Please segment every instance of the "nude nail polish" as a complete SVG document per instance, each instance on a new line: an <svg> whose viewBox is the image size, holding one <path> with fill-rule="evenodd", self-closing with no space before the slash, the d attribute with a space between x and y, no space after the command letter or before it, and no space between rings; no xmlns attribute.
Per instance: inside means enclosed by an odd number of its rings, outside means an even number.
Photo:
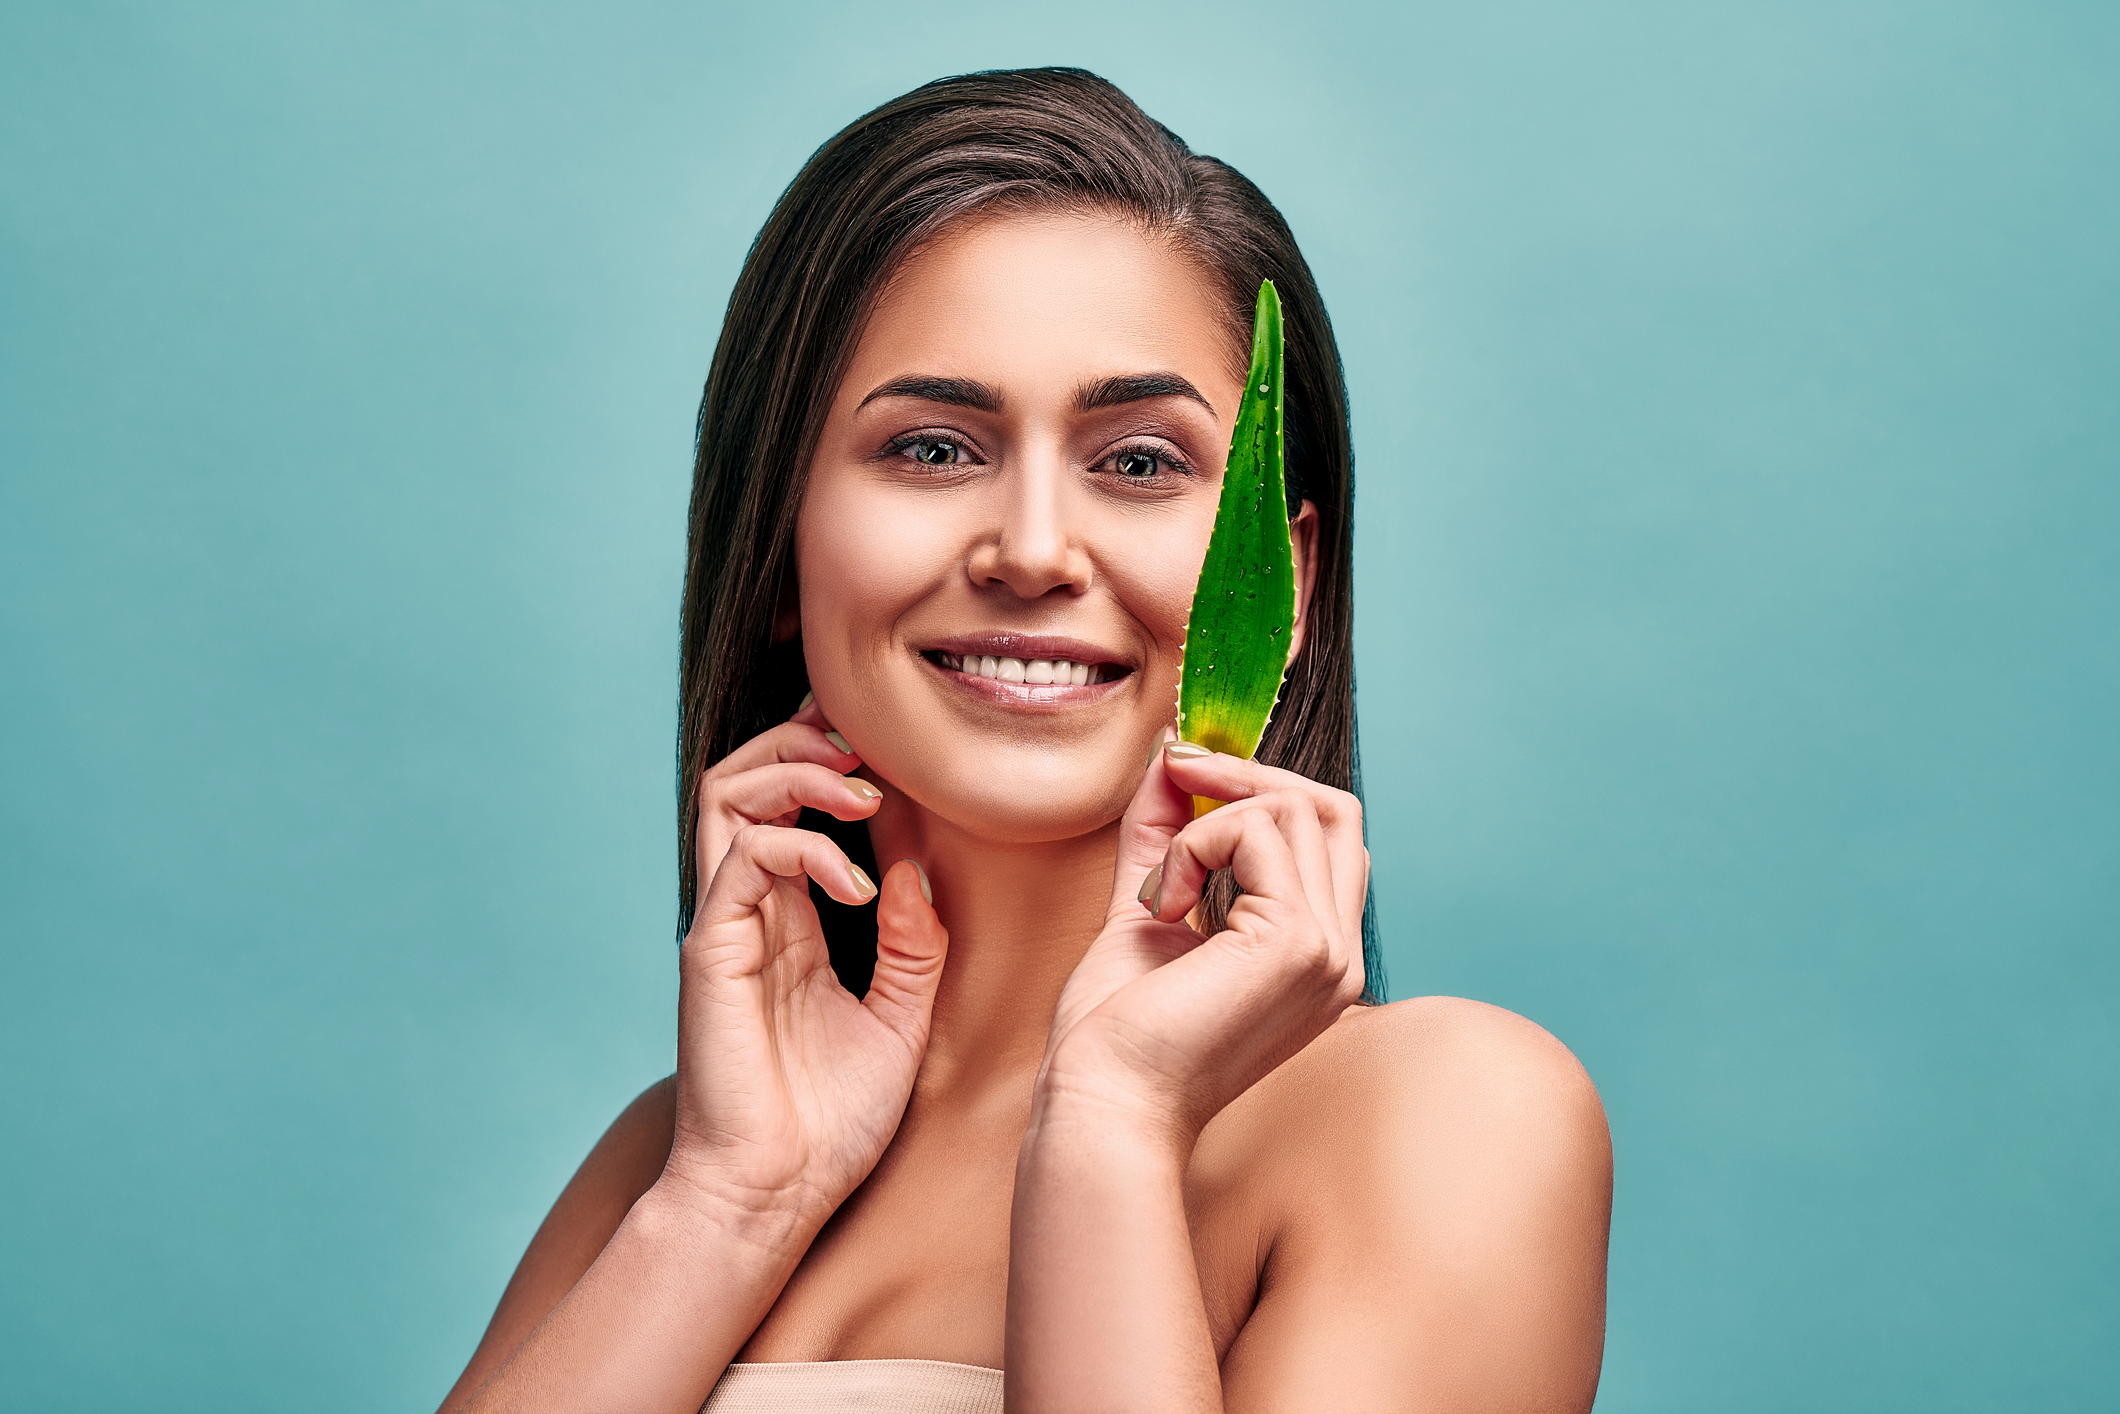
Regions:
<svg viewBox="0 0 2120 1414"><path fill-rule="evenodd" d="M1171 758L1188 760L1202 758L1215 754L1208 748L1195 743L1180 740L1167 743L1163 749L1166 755Z"/></svg>
<svg viewBox="0 0 2120 1414"><path fill-rule="evenodd" d="M859 867L850 863L849 872L857 890L865 901L877 894L877 887Z"/></svg>
<svg viewBox="0 0 2120 1414"><path fill-rule="evenodd" d="M826 734L829 741L842 753L852 755L851 749L845 738L835 730L828 730Z"/></svg>
<svg viewBox="0 0 2120 1414"><path fill-rule="evenodd" d="M1171 729L1167 726L1158 732L1157 737L1145 766L1152 765L1157 755L1163 752L1171 741L1177 739L1171 734Z"/></svg>
<svg viewBox="0 0 2120 1414"><path fill-rule="evenodd" d="M847 783L852 790L863 800L876 800L882 798L882 792L866 781L850 778Z"/></svg>
<svg viewBox="0 0 2120 1414"><path fill-rule="evenodd" d="M1146 875L1136 899L1151 911L1153 915L1157 910L1151 899L1159 899L1164 865L1158 864Z"/></svg>
<svg viewBox="0 0 2120 1414"><path fill-rule="evenodd" d="M924 869L917 860L908 859L902 862L912 863L915 869L920 890L925 901L931 906L933 905L933 895L930 881Z"/></svg>

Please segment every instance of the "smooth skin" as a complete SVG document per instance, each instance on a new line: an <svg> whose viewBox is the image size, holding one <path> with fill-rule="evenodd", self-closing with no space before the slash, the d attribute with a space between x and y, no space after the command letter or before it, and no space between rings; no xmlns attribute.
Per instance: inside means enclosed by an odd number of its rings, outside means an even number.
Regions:
<svg viewBox="0 0 2120 1414"><path fill-rule="evenodd" d="M1357 800L1305 778L1170 740L1185 616L1210 531L1245 368L1211 283L1162 238L1095 215L1013 215L962 226L909 259L878 302L829 410L797 527L798 595L778 631L802 634L815 700L708 771L700 786L699 877L710 880L681 953L678 1070L622 1113L555 1204L443 1410L696 1411L728 1363L913 1357L1004 1368L1010 1410L1588 1410L1601 1361L1611 1148L1596 1091L1568 1051L1533 1023L1484 1004L1438 998L1361 1008L1360 915L1369 868ZM883 874L875 984L857 1001L834 980L806 886L854 903L878 892L826 839L793 827L804 805L868 824ZM1000 686L950 668L944 655L1029 641L1104 663L1111 680L1059 691ZM1188 921L1209 870L1231 869L1243 890L1223 933L1203 939ZM1316 514L1296 517L1299 636L1316 570ZM1195 822L1192 795L1231 802Z"/></svg>

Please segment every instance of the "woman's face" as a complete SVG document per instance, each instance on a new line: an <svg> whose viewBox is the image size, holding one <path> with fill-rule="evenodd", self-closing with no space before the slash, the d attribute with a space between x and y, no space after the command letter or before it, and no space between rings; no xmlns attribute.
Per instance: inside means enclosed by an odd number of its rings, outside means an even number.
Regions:
<svg viewBox="0 0 2120 1414"><path fill-rule="evenodd" d="M812 465L797 532L801 627L810 679L824 712L879 779L961 828L998 843L1066 839L1106 826L1122 813L1162 727L1174 719L1185 618L1212 527L1244 370L1212 285L1169 245L1120 221L1089 215L988 218L959 228L907 261L879 300L837 391Z"/></svg>

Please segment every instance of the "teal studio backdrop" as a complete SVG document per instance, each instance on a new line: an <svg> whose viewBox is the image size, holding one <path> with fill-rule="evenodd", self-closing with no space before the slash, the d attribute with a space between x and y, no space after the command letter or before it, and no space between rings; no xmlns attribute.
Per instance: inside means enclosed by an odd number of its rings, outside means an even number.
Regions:
<svg viewBox="0 0 2120 1414"><path fill-rule="evenodd" d="M1295 5L13 4L0 13L0 1407L27 1410L363 1410L431 1408L461 1367L533 1225L606 1122L673 1061L675 622L695 403L734 272L773 199L818 142L870 106L943 72L1051 62L1091 66L1277 199L1313 260L1344 344L1358 433L1360 698L1378 892L1393 994L1460 993L1529 1014L1573 1047L1603 1091L1618 1153L1605 1411L2112 1409L2120 1400L2120 936L2120 8L2056 3Z"/></svg>

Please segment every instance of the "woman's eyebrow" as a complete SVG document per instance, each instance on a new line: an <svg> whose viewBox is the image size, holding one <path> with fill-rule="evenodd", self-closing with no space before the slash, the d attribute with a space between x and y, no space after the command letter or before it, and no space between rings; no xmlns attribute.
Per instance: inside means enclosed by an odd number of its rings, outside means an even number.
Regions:
<svg viewBox="0 0 2120 1414"><path fill-rule="evenodd" d="M870 392L859 406L887 397L909 397L991 413L1000 413L1003 401L998 391L976 380L923 375L907 375L887 381Z"/></svg>
<svg viewBox="0 0 2120 1414"><path fill-rule="evenodd" d="M1084 385L1076 395L1077 410L1083 412L1154 398L1170 396L1184 397L1197 402L1212 415L1215 409L1190 381L1173 372L1152 372L1111 377Z"/></svg>

